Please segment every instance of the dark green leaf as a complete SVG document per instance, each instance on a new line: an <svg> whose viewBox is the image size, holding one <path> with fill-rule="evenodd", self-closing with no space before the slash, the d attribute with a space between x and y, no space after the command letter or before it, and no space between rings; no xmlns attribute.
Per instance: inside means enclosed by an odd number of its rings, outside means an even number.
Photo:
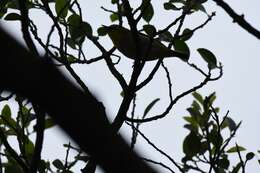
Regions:
<svg viewBox="0 0 260 173"><path fill-rule="evenodd" d="M192 132L197 133L198 131L198 126L194 123L192 124L185 124L184 127L185 128Z"/></svg>
<svg viewBox="0 0 260 173"><path fill-rule="evenodd" d="M194 156L200 152L201 145L200 138L193 132L192 132L184 139L183 146L183 152L184 152L186 156L190 157Z"/></svg>
<svg viewBox="0 0 260 173"><path fill-rule="evenodd" d="M11 111L10 107L6 104L3 108L1 112L1 116L6 117L4 118L11 117Z"/></svg>
<svg viewBox="0 0 260 173"><path fill-rule="evenodd" d="M56 0L55 7L56 12L57 16L62 17L60 18L65 18L67 15L68 14L69 0Z"/></svg>
<svg viewBox="0 0 260 173"><path fill-rule="evenodd" d="M14 9L18 10L19 8L19 2L16 0L11 0L13 1L8 0L10 1L6 4L6 7L9 9Z"/></svg>
<svg viewBox="0 0 260 173"><path fill-rule="evenodd" d="M71 55L66 57L68 58L67 59L68 63L73 63L77 61L77 58Z"/></svg>
<svg viewBox="0 0 260 173"><path fill-rule="evenodd" d="M195 120L199 120L198 119L199 116L200 118L201 114L197 109L191 108L187 108L187 110L190 114L191 116L195 118Z"/></svg>
<svg viewBox="0 0 260 173"><path fill-rule="evenodd" d="M141 7L142 15L143 13L142 18L148 23L149 23L154 15L154 10L152 4L147 0L143 0L143 2Z"/></svg>
<svg viewBox="0 0 260 173"><path fill-rule="evenodd" d="M222 144L223 140L222 136L218 134L217 130L213 129L212 129L209 134L208 137L209 141L217 148L219 148Z"/></svg>
<svg viewBox="0 0 260 173"><path fill-rule="evenodd" d="M51 128L52 127L56 125L56 123L52 120L54 119L48 118L45 120L45 129Z"/></svg>
<svg viewBox="0 0 260 173"><path fill-rule="evenodd" d="M107 33L107 29L104 27L99 27L97 31L98 35L101 36L105 36Z"/></svg>
<svg viewBox="0 0 260 173"><path fill-rule="evenodd" d="M145 32L146 33L148 33L146 34L152 37L156 34L156 28L152 25L145 25L144 24L143 29Z"/></svg>
<svg viewBox="0 0 260 173"><path fill-rule="evenodd" d="M43 160L42 159L39 163L38 168L39 173L45 173L47 168L47 165L45 161Z"/></svg>
<svg viewBox="0 0 260 173"><path fill-rule="evenodd" d="M202 104L203 104L204 100L202 96L197 92L193 92L192 94L194 98Z"/></svg>
<svg viewBox="0 0 260 173"><path fill-rule="evenodd" d="M191 131L194 131L196 133L198 129L198 123L196 119L194 118L196 117L188 116L183 118L185 119L183 120L185 120L190 124L185 124L187 125L183 126Z"/></svg>
<svg viewBox="0 0 260 173"><path fill-rule="evenodd" d="M194 100L192 104L193 109L194 109L198 111L202 110L201 109L201 108L198 102Z"/></svg>
<svg viewBox="0 0 260 173"><path fill-rule="evenodd" d="M7 13L7 9L3 8L0 8L0 19Z"/></svg>
<svg viewBox="0 0 260 173"><path fill-rule="evenodd" d="M111 0L111 3L114 4L118 3L119 0Z"/></svg>
<svg viewBox="0 0 260 173"><path fill-rule="evenodd" d="M58 159L54 160L52 163L56 168L61 169L61 170L65 168L62 162L63 161L61 161Z"/></svg>
<svg viewBox="0 0 260 173"><path fill-rule="evenodd" d="M206 141L202 142L201 145L200 152L198 153L203 154L208 150L208 142Z"/></svg>
<svg viewBox="0 0 260 173"><path fill-rule="evenodd" d="M25 154L28 160L31 160L34 152L34 145L32 141L28 138L24 141L24 144Z"/></svg>
<svg viewBox="0 0 260 173"><path fill-rule="evenodd" d="M255 154L252 152L250 152L246 154L246 160L250 160L254 158Z"/></svg>
<svg viewBox="0 0 260 173"><path fill-rule="evenodd" d="M186 43L182 40L175 39L173 43L174 47L175 50L183 53L186 54L185 60L186 58L187 62L190 56L190 52L189 48Z"/></svg>
<svg viewBox="0 0 260 173"><path fill-rule="evenodd" d="M231 173L238 173L238 172L242 166L242 162L239 162L233 169Z"/></svg>
<svg viewBox="0 0 260 173"><path fill-rule="evenodd" d="M183 30L182 34L180 39L184 41L186 41L190 39L192 37L193 33L189 28L187 28Z"/></svg>
<svg viewBox="0 0 260 173"><path fill-rule="evenodd" d="M191 116L186 116L184 117L182 118L191 124L195 121L193 117Z"/></svg>
<svg viewBox="0 0 260 173"><path fill-rule="evenodd" d="M228 127L230 131L234 131L237 127L236 123L235 122L232 118L228 117L226 117L224 121L224 122Z"/></svg>
<svg viewBox="0 0 260 173"><path fill-rule="evenodd" d="M7 164L5 167L5 173L23 173L22 169L20 168L18 164Z"/></svg>
<svg viewBox="0 0 260 173"><path fill-rule="evenodd" d="M217 60L214 54L210 51L204 48L201 48L197 49L197 50L201 56L208 64L209 69L213 69L217 67Z"/></svg>
<svg viewBox="0 0 260 173"><path fill-rule="evenodd" d="M236 153L237 151L241 151L239 152L247 150L243 147L241 146L233 146L235 147L231 147L231 148L227 150L227 153Z"/></svg>
<svg viewBox="0 0 260 173"><path fill-rule="evenodd" d="M10 21L21 20L21 16L19 14L15 13L10 13L6 15L4 19Z"/></svg>
<svg viewBox="0 0 260 173"><path fill-rule="evenodd" d="M164 5L164 9L167 10L178 10L178 8L173 4L169 2L167 2L162 5Z"/></svg>
<svg viewBox="0 0 260 173"><path fill-rule="evenodd" d="M76 49L76 43L75 42L72 38L68 37L67 39L67 43L71 48Z"/></svg>
<svg viewBox="0 0 260 173"><path fill-rule="evenodd" d="M197 4L193 6L193 8L195 11L199 11L203 12L207 14L205 7L200 3L195 3Z"/></svg>
<svg viewBox="0 0 260 173"><path fill-rule="evenodd" d="M5 135L10 136L17 136L16 130L15 132L11 127L10 129L9 129L5 131Z"/></svg>
<svg viewBox="0 0 260 173"><path fill-rule="evenodd" d="M112 22L113 22L119 19L119 18L118 14L114 13L113 12L110 16L111 23Z"/></svg>
<svg viewBox="0 0 260 173"><path fill-rule="evenodd" d="M82 21L80 16L75 14L71 14L73 15L69 16L68 20L69 28L70 36L71 34L71 39L75 40L76 39L79 37L78 31L79 29L77 28L79 28Z"/></svg>
<svg viewBox="0 0 260 173"><path fill-rule="evenodd" d="M228 168L230 164L229 160L226 158L222 158L224 159L220 159L218 164L219 164L220 167L225 169L229 169Z"/></svg>
<svg viewBox="0 0 260 173"><path fill-rule="evenodd" d="M69 30L71 37L71 38L75 43L80 44L84 41L85 36L92 36L93 30L92 32L92 28L90 24L81 20L81 17L75 14L72 14L68 19L69 26Z"/></svg>
<svg viewBox="0 0 260 173"><path fill-rule="evenodd" d="M90 24L86 22L82 22L80 27L82 28L82 33L83 31L84 35L88 36L92 36L93 32L92 28Z"/></svg>
<svg viewBox="0 0 260 173"><path fill-rule="evenodd" d="M160 99L158 98L154 100L148 105L144 111L143 116L144 118L147 114L151 109Z"/></svg>

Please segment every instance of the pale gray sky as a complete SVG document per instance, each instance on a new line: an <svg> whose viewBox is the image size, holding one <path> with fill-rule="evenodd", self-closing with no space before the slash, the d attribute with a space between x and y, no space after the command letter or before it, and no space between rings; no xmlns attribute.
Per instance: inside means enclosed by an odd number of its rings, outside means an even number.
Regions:
<svg viewBox="0 0 260 173"><path fill-rule="evenodd" d="M209 13L216 11L217 14L209 24L201 30L198 31L188 43L191 51L191 61L196 62L205 69L206 65L201 59L196 51L197 48L206 48L214 52L218 59L224 66L224 76L219 80L211 83L199 91L206 95L216 90L217 95L216 106L220 106L222 115L229 109L230 115L236 122L243 121L242 125L233 141L245 147L250 151L256 152L260 147L260 143L257 132L259 129L259 117L260 111L259 106L260 70L259 66L260 62L260 45L258 40L239 27L237 24L232 23L232 19L221 9L212 2L208 2L206 7ZM141 130L156 144L174 158L182 158L182 142L188 131L183 128L184 121L182 117L188 114L186 108L192 103L192 97L188 96L181 100L174 108L168 117L159 121L145 124L141 126ZM115 115L121 100L120 91L120 87L108 70L104 62L99 62L92 65L78 65L74 67L86 83L99 97L106 107L106 109L111 118ZM161 112L168 100L167 93L167 83L164 72L160 70L151 83L141 91L137 98L137 111L141 116L144 107L156 98L162 98L151 112L151 116ZM174 87L174 93L179 93L189 88L198 83L201 78L184 63L179 60L170 59L165 61L170 70L173 79ZM110 7L105 0L85 2L80 0L82 4L83 16L95 29L103 24L110 24L109 14L103 11L99 6ZM256 0L241 1L233 0L226 1L238 12L244 14L246 19L254 26L260 29L259 16L260 1ZM65 151L61 145L68 140L57 133L57 129L47 131L44 156L48 159L51 155L55 159L58 155L64 157ZM151 23L157 26L165 26L170 20L174 19L174 15L159 12L162 5L160 1L152 0L154 6L158 12ZM138 141L138 150L146 155L158 161L169 163L166 159L162 159L160 155L142 140ZM35 21L39 26L39 31L43 37L50 30L46 28L48 21L42 14L33 13ZM132 64L132 60L122 59L118 67L123 76L129 79L131 72ZM204 22L206 16L196 15L187 20L185 26L192 28L197 25ZM92 57L100 55L97 49L87 42L86 51L87 56ZM247 172L255 172L260 169L256 159L248 164ZM18 34L19 28L16 22L5 24L11 32ZM106 37L101 39L107 49L112 46L111 41ZM129 129L124 127L122 131L127 137L129 133ZM152 67L153 63L147 63L146 74ZM161 172L168 172L164 170Z"/></svg>

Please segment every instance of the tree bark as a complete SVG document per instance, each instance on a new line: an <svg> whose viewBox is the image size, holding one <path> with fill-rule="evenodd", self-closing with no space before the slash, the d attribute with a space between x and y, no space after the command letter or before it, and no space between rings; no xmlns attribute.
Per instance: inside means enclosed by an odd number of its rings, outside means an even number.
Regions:
<svg viewBox="0 0 260 173"><path fill-rule="evenodd" d="M101 103L90 93L84 93L67 79L62 74L51 62L49 58L35 57L4 31L0 27L0 48L1 52L0 69L0 89L12 91L21 94L35 103L36 103L47 112L66 133L70 135L73 140L75 140L84 151L91 155L104 170L109 173L154 173L156 172L145 163L139 159L137 155L131 151L123 139L118 135L113 134L107 121L105 111Z"/></svg>

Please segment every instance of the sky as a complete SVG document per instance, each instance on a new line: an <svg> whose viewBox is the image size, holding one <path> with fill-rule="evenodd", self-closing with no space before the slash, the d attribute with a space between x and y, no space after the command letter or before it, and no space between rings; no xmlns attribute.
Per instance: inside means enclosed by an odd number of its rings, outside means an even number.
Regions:
<svg viewBox="0 0 260 173"><path fill-rule="evenodd" d="M259 65L260 61L260 45L258 40L235 24L229 16L221 9L212 2L207 2L206 8L209 13L216 11L216 15L211 22L198 32L187 42L191 51L191 61L206 69L206 65L201 59L196 51L199 48L207 48L213 52L224 67L224 75L219 81L212 82L205 87L198 91L204 95L207 95L215 91L217 95L215 106L220 107L222 116L229 110L229 116L237 122L242 121L242 125L233 141L233 145L236 142L251 151L255 152L260 149L260 141L258 138L257 130L259 130L259 97L260 79L258 75L260 71ZM175 105L169 116L158 121L144 124L140 128L147 137L172 157L179 158L183 157L182 150L182 142L188 131L183 128L184 122L182 117L188 115L186 109L192 102L192 96L187 96ZM82 78L83 80L105 105L108 114L112 120L117 111L122 99L120 95L121 90L118 84L109 72L104 62L99 62L92 65L75 65L73 67ZM141 115L144 109L150 102L156 98L161 99L151 111L150 117L160 113L168 102L167 91L167 83L163 70L160 70L151 83L140 92L137 97L137 114ZM192 70L184 63L177 59L167 59L165 61L170 71L173 81L174 94L180 93L199 83L201 78L196 72ZM104 0L87 2L81 0L84 19L90 23L95 29L103 24L110 24L109 13L103 11L100 7L114 8ZM68 139L57 127L47 131L44 146L45 146L43 156L47 158L51 157L55 158L59 156L64 158L65 154L65 150L62 146L63 143L67 143ZM246 19L254 26L260 29L259 18L258 20L260 2L256 0L241 1L229 0L227 2L239 13L244 14ZM156 26L165 26L176 16L169 13L163 13L159 11L163 4L160 1L152 0L156 14L150 23ZM172 165L164 158L153 149L142 139L138 137L137 150L145 156ZM31 15L35 22L39 27L39 32L42 37L46 36L49 28L50 21L44 17L43 13L39 13L34 11ZM123 58L117 67L126 79L130 78L132 67L132 60ZM184 26L192 28L203 22L206 18L201 13L188 19ZM21 39L20 30L19 26L17 22L2 23L12 33ZM86 55L89 57L94 57L101 54L90 42L87 42L85 48ZM254 172L260 169L256 159L247 166L247 172ZM148 62L141 77L142 79L149 73L155 62ZM101 41L107 49L112 47L111 41L105 36ZM123 126L121 132L129 141L129 127ZM54 37L53 42L57 42ZM162 172L168 172L163 169ZM235 155L233 159L237 159Z"/></svg>

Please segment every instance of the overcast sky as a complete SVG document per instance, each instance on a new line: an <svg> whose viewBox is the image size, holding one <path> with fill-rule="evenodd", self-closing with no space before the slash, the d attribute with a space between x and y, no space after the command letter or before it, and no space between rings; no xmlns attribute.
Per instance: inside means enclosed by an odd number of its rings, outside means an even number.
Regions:
<svg viewBox="0 0 260 173"><path fill-rule="evenodd" d="M219 80L211 83L199 91L205 95L209 94L216 90L217 95L216 106L220 107L222 117L229 109L230 115L236 122L243 121L234 141L251 151L256 152L260 147L260 141L257 132L259 129L259 117L260 111L259 106L260 70L259 66L260 62L259 52L260 44L258 40L235 24L227 14L213 3L208 2L206 8L209 13L216 11L216 17L205 27L197 32L188 43L191 51L191 61L197 63L205 69L206 65L200 58L196 51L197 48L206 48L214 52L218 59L224 66L224 76ZM188 96L179 102L173 109L168 117L159 121L145 124L141 126L141 130L156 144L171 156L178 158L182 157L182 142L188 131L183 128L184 121L182 117L188 114L186 108L192 103L192 97ZM104 62L99 62L92 65L81 65L73 66L93 92L97 94L99 98L104 104L109 115L113 118L117 111L121 100L120 94L121 90L117 82L113 79ZM150 103L154 98L162 98L151 112L150 116L162 112L168 100L167 93L167 83L164 72L160 70L151 83L141 91L137 98L137 113L142 114L144 107ZM201 78L196 72L192 70L184 63L176 59L169 59L165 61L170 70L172 76L174 93L179 93L186 90L199 83ZM83 16L95 29L103 24L110 24L109 14L103 11L99 6L112 7L104 0L96 1L82 2ZM233 0L226 1L238 12L244 14L246 19L254 26L260 29L259 16L260 1L256 0L241 1ZM68 139L61 136L56 129L47 131L44 155L47 158L56 158L58 155L64 157L66 151L61 147ZM161 13L162 4L158 1L152 0L157 12L150 24L160 27L166 26L175 16L168 13ZM143 141L139 137L138 148L145 156L149 156L158 161L169 163L166 159L161 159L160 155ZM43 13L34 12L32 16L39 28L40 33L44 37L49 30L47 27L50 21L43 17ZM118 67L123 76L129 79L132 67L132 60L125 59L123 58ZM206 15L199 14L192 17L186 21L185 26L192 28L204 22ZM94 57L100 55L100 52L87 41L85 51L88 57ZM16 22L7 23L8 30L19 36L19 28ZM247 172L254 172L259 169L256 158L253 162L249 163ZM107 49L112 46L111 41L106 37L101 40ZM154 63L150 61L146 67L142 79L148 73ZM125 126L122 131L125 135L129 134L129 129ZM53 156L53 151L58 154Z"/></svg>

